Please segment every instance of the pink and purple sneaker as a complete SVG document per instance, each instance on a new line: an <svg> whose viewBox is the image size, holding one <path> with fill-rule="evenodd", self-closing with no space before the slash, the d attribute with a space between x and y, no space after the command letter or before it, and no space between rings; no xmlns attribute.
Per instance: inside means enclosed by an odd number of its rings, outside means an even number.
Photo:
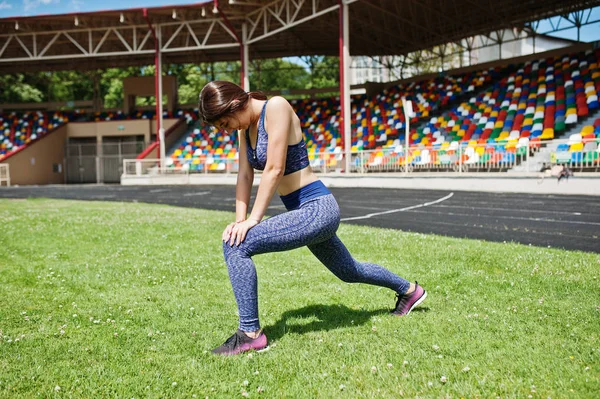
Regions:
<svg viewBox="0 0 600 399"><path fill-rule="evenodd" d="M391 313L398 316L403 316L407 315L417 306L423 302L426 298L427 294L425 290L415 281L415 289L412 293L408 294L402 295L397 294L397 301L394 309Z"/></svg>
<svg viewBox="0 0 600 399"><path fill-rule="evenodd" d="M254 350L258 352L268 350L268 343L266 335L261 331L258 337L254 339L248 336L242 331L238 329L234 334L230 337L220 346L212 350L213 354L228 356L231 355L235 355L249 351Z"/></svg>

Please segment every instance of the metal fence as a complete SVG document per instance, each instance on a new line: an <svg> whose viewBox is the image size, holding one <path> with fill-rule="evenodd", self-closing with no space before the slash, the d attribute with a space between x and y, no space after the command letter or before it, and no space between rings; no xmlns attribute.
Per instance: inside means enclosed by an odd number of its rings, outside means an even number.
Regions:
<svg viewBox="0 0 600 399"><path fill-rule="evenodd" d="M7 185L5 186L10 187L10 175L9 164L0 164L0 186Z"/></svg>
<svg viewBox="0 0 600 399"><path fill-rule="evenodd" d="M123 172L122 166L124 159L135 157L144 149L145 143L141 141L134 141L130 142L106 142L101 144L91 143L68 143L66 147L66 179L67 183L119 183Z"/></svg>
<svg viewBox="0 0 600 399"><path fill-rule="evenodd" d="M359 174L370 173L400 172L405 173L432 172L504 172L512 169L524 172L538 172L544 167L563 164L574 170L600 171L600 165L598 149L598 140L576 143L566 140L556 140L542 143L531 143L525 139L517 143L502 144L492 143L479 144L453 143L446 146L412 146L407 153L403 147L396 148L353 152L350 172ZM201 160L192 158L188 160L168 161L171 165L160 168L158 159L140 160L124 159L123 164L124 176L135 176L165 174L216 173L228 173L237 172L238 168L237 159L205 159ZM309 153L310 165L315 172L323 174L342 171L344 163L344 156L339 150L335 152Z"/></svg>

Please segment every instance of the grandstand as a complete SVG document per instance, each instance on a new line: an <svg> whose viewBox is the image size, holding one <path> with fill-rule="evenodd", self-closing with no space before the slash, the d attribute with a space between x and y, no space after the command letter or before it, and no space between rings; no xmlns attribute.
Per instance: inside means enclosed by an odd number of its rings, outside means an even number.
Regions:
<svg viewBox="0 0 600 399"><path fill-rule="evenodd" d="M344 96L290 100L303 126L312 168L319 172L491 172L537 172L544 165L564 164L578 171L599 172L600 116L598 98L600 91L600 51L591 44L578 43L568 48L402 80L371 89L365 94L350 96L349 107L344 106ZM0 163L10 164L13 184L120 182L121 175L200 173L228 173L237 171L237 134L227 135L199 123L193 105L174 108L171 101L168 110L131 109L129 104L120 110L26 111L4 111L0 116ZM328 54L331 49L301 48L305 44L296 42L289 48L279 47L273 37L279 35L284 39L309 33L306 21L312 21L323 29L323 44L335 35L328 26L331 14L340 7L323 1L319 9L298 8L296 21L283 29L271 20L264 28L265 36L255 36L257 48L278 56L308 52ZM214 34L195 25L201 8L184 6L188 27L199 38L201 33L222 46L221 59L236 59L228 49L243 15L257 16L272 9L241 1L216 7L214 22L227 13L233 25L218 24ZM121 39L98 42L95 57L105 51L112 55L101 59L94 58L94 66L147 62L151 53L148 27L134 26L131 35L146 29L144 42L130 47L127 60L117 60L118 45L133 39L108 22L105 28L114 31ZM13 60L23 63L23 70L65 67L65 59L94 57L90 54L69 54L74 50L47 40L45 49L52 52L53 58L43 67L21 56L26 44L14 46L8 21L0 21L6 41L0 61ZM506 1L504 11L515 21L525 21L592 6L591 2L528 4ZM377 6L350 1L343 5L350 16L350 24L364 25L367 19L380 18L383 24L399 20L398 6L384 0ZM443 27L449 41L496 28L486 15L469 14L471 28L457 24L464 16L456 16L457 23ZM191 61L177 29L173 26L168 46L164 47L164 57L170 61ZM370 33L387 46L384 51L404 53L415 49L405 42L394 44L379 31ZM353 35L352 49L368 56L382 50L367 44L362 32ZM167 30L166 9L150 9L154 22ZM33 41L46 33L44 25L35 31L36 16L24 20L35 33L28 33ZM419 46L443 44L439 35L422 35ZM415 114L407 121L402 106L402 98L412 102ZM119 13L133 22L140 21L139 9ZM77 30L69 34L71 43L77 45L85 33ZM0 62L0 71L11 72L7 62ZM246 84L247 72L245 68L241 81ZM57 16L54 22L58 27L63 21ZM408 137L404 134L407 122L410 126ZM147 81L144 87L160 87ZM132 92L128 92L124 102L128 104ZM167 158L161 162L161 146Z"/></svg>

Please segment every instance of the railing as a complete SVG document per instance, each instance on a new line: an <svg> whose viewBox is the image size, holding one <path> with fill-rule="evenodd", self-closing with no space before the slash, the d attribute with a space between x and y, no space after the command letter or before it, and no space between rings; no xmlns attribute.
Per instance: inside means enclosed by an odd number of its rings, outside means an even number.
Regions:
<svg viewBox="0 0 600 399"><path fill-rule="evenodd" d="M5 186L10 187L10 179L9 164L0 164L0 186L7 185Z"/></svg>
<svg viewBox="0 0 600 399"><path fill-rule="evenodd" d="M180 166L170 165L160 165L160 159L123 159L123 175L128 176L161 175L182 175L193 173L202 173L206 174L211 173L219 173L224 174L233 173L237 173L238 169L238 164L237 160L231 159L227 159L216 162L200 164L192 164L193 160Z"/></svg>
<svg viewBox="0 0 600 399"><path fill-rule="evenodd" d="M454 142L444 148L440 146L412 146L406 155L404 147L352 152L351 157L351 172L360 174L365 173L397 172L405 173L428 172L504 172L517 167L523 172L539 172L542 166L551 166L562 163L572 169L600 171L600 159L598 149L598 138L579 144L563 140L556 140L540 143L532 143L524 139L519 143L505 144L488 143L472 145ZM153 174L236 173L238 169L237 159L209 158L197 159L193 158L188 160L168 160L169 166L159 167L159 159L139 160L124 160L123 168L125 176L139 176ZM336 152L309 153L310 165L315 172L324 174L343 171L344 153ZM530 162L543 146L550 152L550 163ZM569 152L568 149L574 145L581 147L581 151ZM176 166L179 162L183 162L180 166ZM568 151L558 151L564 148Z"/></svg>

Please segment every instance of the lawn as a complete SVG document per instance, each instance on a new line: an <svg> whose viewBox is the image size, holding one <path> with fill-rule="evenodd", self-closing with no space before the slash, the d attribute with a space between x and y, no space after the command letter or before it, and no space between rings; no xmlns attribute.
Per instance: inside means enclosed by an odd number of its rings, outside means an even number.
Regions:
<svg viewBox="0 0 600 399"><path fill-rule="evenodd" d="M295 398L501 397L506 398L595 398L600 390L600 256L595 254L402 232L342 224L338 233L356 259L378 263L411 280L417 280L428 292L427 300L407 317L399 318L387 314L394 304L394 293L374 286L347 284L336 279L304 248L290 252L256 256L261 322L270 341L270 351L223 358L209 353L237 329L236 308L221 250L221 230L235 216L231 213L143 204L31 199L27 200L0 200L0 397L230 398L234 397Z"/></svg>

